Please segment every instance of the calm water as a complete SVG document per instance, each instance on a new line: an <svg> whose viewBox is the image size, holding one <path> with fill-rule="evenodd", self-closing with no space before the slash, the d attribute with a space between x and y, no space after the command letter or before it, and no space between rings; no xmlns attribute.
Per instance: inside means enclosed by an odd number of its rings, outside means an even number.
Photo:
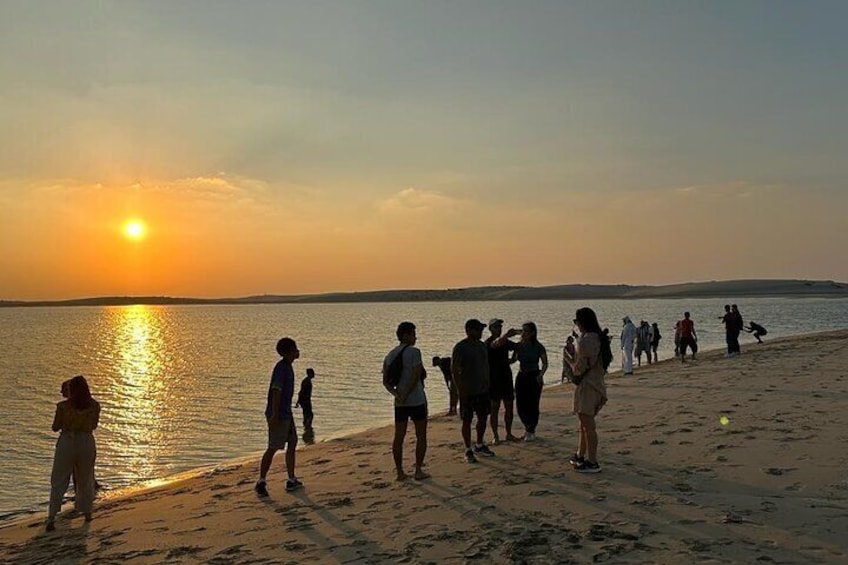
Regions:
<svg viewBox="0 0 848 565"><path fill-rule="evenodd" d="M506 319L507 327L533 319L551 358L550 380L558 380L561 367L560 350L576 309L587 303L572 301L523 302L216 306L152 306L0 309L0 394L4 407L0 415L0 439L5 448L0 465L0 515L23 509L43 510L47 500L55 434L49 429L62 380L85 373L103 408L100 427L96 433L98 447L97 476L108 490L133 486L264 449L266 435L263 411L270 370L276 361L275 342L285 334L296 338L303 355L295 366L299 382L307 366L316 369L314 400L317 440L391 422L391 398L381 387L380 370L383 355L395 344L394 327L406 318L416 323L423 357L450 353L453 344L463 337L463 321L469 317ZM724 333L717 317L723 312L724 299L679 300L593 301L601 322L617 336L622 315L659 322L663 335L660 358L672 355L672 325L688 308L695 319L702 349L722 347ZM738 301L746 320L756 320L770 329L767 338L848 327L848 299L753 299ZM432 413L446 409L446 392L440 373L430 368L427 387ZM754 339L743 333L743 351Z"/></svg>

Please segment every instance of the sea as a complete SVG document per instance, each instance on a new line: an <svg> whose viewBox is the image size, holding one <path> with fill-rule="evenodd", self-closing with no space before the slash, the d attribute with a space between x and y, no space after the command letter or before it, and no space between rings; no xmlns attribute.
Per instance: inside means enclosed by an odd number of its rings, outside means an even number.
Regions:
<svg viewBox="0 0 848 565"><path fill-rule="evenodd" d="M688 310L695 322L701 350L723 348L725 338L719 318L728 299L643 299L637 300L464 302L76 307L21 307L0 309L0 441L4 447L0 460L0 520L46 510L53 453L57 435L50 428L62 381L83 373L103 409L96 433L97 449L96 475L104 496L161 483L176 475L261 453L267 440L264 410L271 369L277 360L276 340L287 335L296 340L302 355L295 365L297 385L308 367L314 368L314 434L317 442L392 422L392 399L381 386L381 361L396 343L395 332L398 322L410 320L417 325L418 342L429 374L426 385L431 415L447 410L447 390L440 372L428 362L433 355L449 355L454 344L464 337L464 320L503 318L507 329L534 320L551 361L547 382L559 383L562 364L561 351L577 308L590 305L613 336L619 336L622 316L658 323L664 337L660 345L660 360L673 356L673 324ZM770 330L765 340L848 327L848 299L840 298L735 298L746 321L752 319ZM758 346L750 334L742 334L742 352ZM613 369L619 369L620 358L614 341Z"/></svg>

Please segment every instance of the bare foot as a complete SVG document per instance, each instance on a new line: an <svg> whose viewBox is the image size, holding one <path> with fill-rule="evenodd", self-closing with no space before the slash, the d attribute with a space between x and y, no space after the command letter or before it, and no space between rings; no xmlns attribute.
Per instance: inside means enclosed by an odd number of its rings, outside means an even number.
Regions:
<svg viewBox="0 0 848 565"><path fill-rule="evenodd" d="M397 476L396 480L399 481L405 481L408 477L404 471L400 470L398 471L397 472Z"/></svg>
<svg viewBox="0 0 848 565"><path fill-rule="evenodd" d="M420 469L416 471L414 475L414 479L419 481L428 479L432 476L431 475Z"/></svg>

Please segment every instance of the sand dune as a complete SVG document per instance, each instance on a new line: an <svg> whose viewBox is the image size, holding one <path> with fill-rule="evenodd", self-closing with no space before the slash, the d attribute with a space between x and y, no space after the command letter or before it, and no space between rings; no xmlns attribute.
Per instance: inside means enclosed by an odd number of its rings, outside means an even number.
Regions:
<svg viewBox="0 0 848 565"><path fill-rule="evenodd" d="M575 444L574 418L570 413L570 384L545 389L538 443L496 446L497 456L471 466L462 462L458 421L442 416L431 423L428 459L432 480L395 483L390 451L391 429L379 429L305 448L299 454L299 475L307 486L291 495L283 490L282 456L269 477L270 499L259 500L252 491L259 456L157 489L99 503L93 523L85 525L80 517L59 517L56 533L45 533L41 520L16 523L0 529L0 558L23 563L83 562L130 563L441 562L547 563L636 562L674 563L715 562L845 563L848 559L848 370L848 330L769 342L759 347L749 346L741 358L724 360L716 351L685 367L675 360L640 369L634 377L610 376L610 402L599 420L602 474L579 476L566 461Z"/></svg>

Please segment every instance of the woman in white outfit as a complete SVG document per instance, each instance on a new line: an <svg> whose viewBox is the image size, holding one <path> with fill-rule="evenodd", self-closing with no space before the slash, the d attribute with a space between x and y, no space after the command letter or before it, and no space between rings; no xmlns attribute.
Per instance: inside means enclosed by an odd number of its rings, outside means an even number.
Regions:
<svg viewBox="0 0 848 565"><path fill-rule="evenodd" d="M92 507L95 496L94 473L94 465L96 457L96 449L93 431L99 423L100 405L91 395L87 380L80 375L71 379L68 384L68 399L58 403L52 427L53 431L61 432L56 444L51 480L51 490L47 524L45 528L49 531L55 530L55 517L59 512L72 475L75 477L75 494L74 501L75 509L83 514L87 522L92 519Z"/></svg>

